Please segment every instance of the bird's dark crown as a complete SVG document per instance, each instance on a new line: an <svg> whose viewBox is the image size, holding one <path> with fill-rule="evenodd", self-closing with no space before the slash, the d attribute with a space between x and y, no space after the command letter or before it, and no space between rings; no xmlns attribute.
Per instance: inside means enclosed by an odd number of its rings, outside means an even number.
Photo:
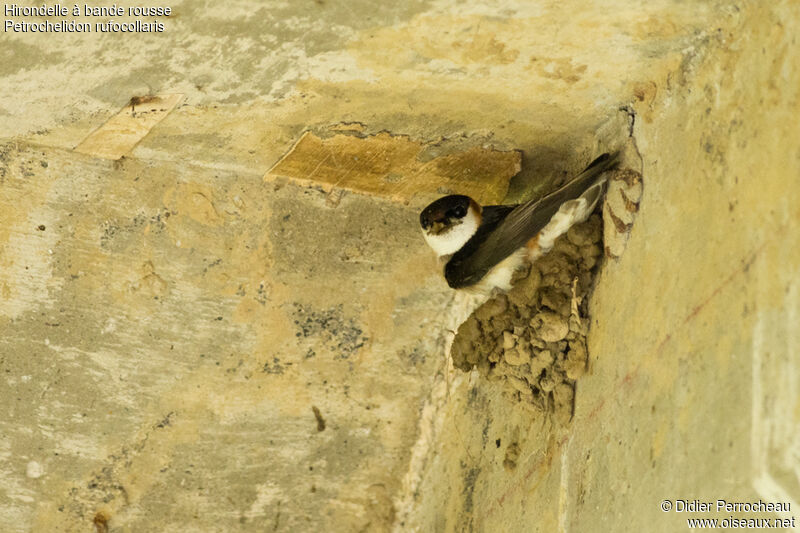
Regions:
<svg viewBox="0 0 800 533"><path fill-rule="evenodd" d="M426 230L432 226L437 222L448 225L457 220L463 219L466 215L470 206L471 200L468 196L460 195L451 195L440 198L429 205L420 213L420 224L422 228Z"/></svg>

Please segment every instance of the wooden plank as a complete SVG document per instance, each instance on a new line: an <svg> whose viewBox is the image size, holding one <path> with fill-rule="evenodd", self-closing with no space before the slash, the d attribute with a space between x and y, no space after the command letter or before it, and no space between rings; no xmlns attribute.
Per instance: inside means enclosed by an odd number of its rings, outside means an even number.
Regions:
<svg viewBox="0 0 800 533"><path fill-rule="evenodd" d="M501 151L488 148L476 147L427 159L425 152L434 145L413 140L406 136L394 135L384 132L365 137L343 134L322 138L311 132L305 132L289 152L264 175L267 182L283 177L308 185L318 185L327 190L339 188L388 197L392 199L407 202L416 195L430 195L456 193L469 195L481 203L498 203L504 198L511 178L520 170L521 155L519 151Z"/></svg>

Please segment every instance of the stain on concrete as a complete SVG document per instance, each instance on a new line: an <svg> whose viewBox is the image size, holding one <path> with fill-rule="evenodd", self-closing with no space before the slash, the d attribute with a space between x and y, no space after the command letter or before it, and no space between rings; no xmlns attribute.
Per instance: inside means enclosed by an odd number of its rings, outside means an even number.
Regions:
<svg viewBox="0 0 800 533"><path fill-rule="evenodd" d="M295 336L301 339L314 339L325 344L328 349L335 354L335 359L343 360L348 359L365 345L368 340L363 330L354 319L345 317L343 313L343 305L324 310L315 310L307 305L295 304L292 314L297 331Z"/></svg>
<svg viewBox="0 0 800 533"><path fill-rule="evenodd" d="M520 454L520 445L516 442L511 442L506 448L503 461L503 466L507 471L511 472L517 468ZM499 438L497 442L499 443Z"/></svg>
<svg viewBox="0 0 800 533"><path fill-rule="evenodd" d="M98 511L95 515L93 519L93 523L95 527L97 533L108 533L109 529L109 523L110 517L106 513L102 511Z"/></svg>
<svg viewBox="0 0 800 533"><path fill-rule="evenodd" d="M545 78L563 81L568 84L574 84L582 79L582 75L587 69L587 65L583 64L574 64L570 58L566 57L553 58L545 57L530 57L531 68L535 69L539 75Z"/></svg>
<svg viewBox="0 0 800 533"><path fill-rule="evenodd" d="M326 423L323 417L319 408L315 406L312 406L312 410L317 424L317 431L319 432L324 431L326 427Z"/></svg>
<svg viewBox="0 0 800 533"><path fill-rule="evenodd" d="M0 76L4 77L12 75L29 68L33 64L38 68L60 64L64 59L65 55L63 51L49 51L42 47L22 42L16 42L12 44L6 40L6 44L0 51Z"/></svg>

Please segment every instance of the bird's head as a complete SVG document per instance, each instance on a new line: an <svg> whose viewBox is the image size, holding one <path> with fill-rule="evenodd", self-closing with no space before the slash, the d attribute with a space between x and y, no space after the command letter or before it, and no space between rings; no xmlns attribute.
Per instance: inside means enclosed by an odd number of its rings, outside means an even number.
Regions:
<svg viewBox="0 0 800 533"><path fill-rule="evenodd" d="M440 257L453 254L466 244L475 233L480 225L481 219L481 207L468 196L460 195L450 195L439 199L427 206L420 214L420 223L426 242Z"/></svg>

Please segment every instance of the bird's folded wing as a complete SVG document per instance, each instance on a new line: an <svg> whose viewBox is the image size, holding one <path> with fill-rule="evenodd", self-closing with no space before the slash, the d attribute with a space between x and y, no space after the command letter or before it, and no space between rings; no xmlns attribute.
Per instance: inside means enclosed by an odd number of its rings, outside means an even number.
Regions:
<svg viewBox="0 0 800 533"><path fill-rule="evenodd" d="M507 206L489 206L484 208L484 218L488 210L500 208L510 209L505 217L490 226L484 223L468 243L451 258L445 267L445 277L449 285L454 288L466 287L478 283L491 268L523 246L544 228L563 203L580 196L600 179L602 174L613 167L617 162L617 153L602 155L593 161L581 174L559 189L539 199L513 207Z"/></svg>

